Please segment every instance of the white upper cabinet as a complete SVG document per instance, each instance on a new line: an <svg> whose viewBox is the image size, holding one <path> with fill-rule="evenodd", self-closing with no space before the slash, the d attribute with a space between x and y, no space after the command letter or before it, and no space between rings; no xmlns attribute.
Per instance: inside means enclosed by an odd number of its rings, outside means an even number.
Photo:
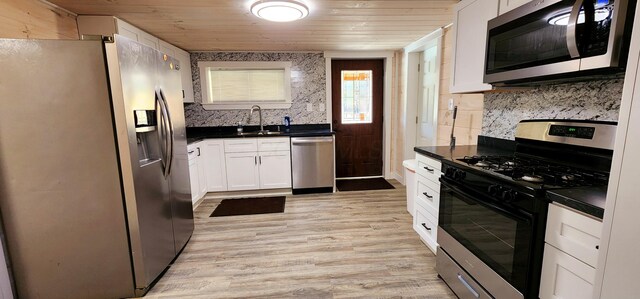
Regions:
<svg viewBox="0 0 640 299"><path fill-rule="evenodd" d="M483 83L485 58L486 54L486 43L488 23L489 20L498 16L500 0L464 0L456 5L455 9L453 31L453 42L452 69L450 87L450 93L466 93L487 91L492 89L492 85Z"/></svg>
<svg viewBox="0 0 640 299"><path fill-rule="evenodd" d="M96 35L111 36L118 34L137 41L161 52L177 59L180 63L178 67L181 73L181 81L183 90L183 101L186 103L194 103L194 97L190 57L189 53L150 34L126 22L111 16L78 16L77 21L80 36L87 35Z"/></svg>
<svg viewBox="0 0 640 299"><path fill-rule="evenodd" d="M192 71L190 55L189 53L178 48L174 57L180 61L179 69L181 73L183 92L183 101L186 103L195 103L194 95L192 75Z"/></svg>
<svg viewBox="0 0 640 299"><path fill-rule="evenodd" d="M178 69L181 73L182 90L183 98L183 102L188 103L194 103L194 97L191 67L190 54L187 52L164 41L160 40L159 43L159 50L163 53L175 58L179 61Z"/></svg>
<svg viewBox="0 0 640 299"><path fill-rule="evenodd" d="M172 57L176 57L176 49L178 48L164 41L160 40L158 49L159 51Z"/></svg>
<svg viewBox="0 0 640 299"><path fill-rule="evenodd" d="M500 5L499 14L501 15L507 12L525 4L531 1L532 0L500 0Z"/></svg>

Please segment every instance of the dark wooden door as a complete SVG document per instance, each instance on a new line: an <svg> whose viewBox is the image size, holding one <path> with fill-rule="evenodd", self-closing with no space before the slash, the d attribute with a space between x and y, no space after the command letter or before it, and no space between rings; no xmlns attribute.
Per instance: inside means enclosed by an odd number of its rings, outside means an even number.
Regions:
<svg viewBox="0 0 640 299"><path fill-rule="evenodd" d="M356 177L381 176L383 172L383 105L384 65L383 60L332 60L332 106L333 128L336 132L336 174L337 178Z"/></svg>

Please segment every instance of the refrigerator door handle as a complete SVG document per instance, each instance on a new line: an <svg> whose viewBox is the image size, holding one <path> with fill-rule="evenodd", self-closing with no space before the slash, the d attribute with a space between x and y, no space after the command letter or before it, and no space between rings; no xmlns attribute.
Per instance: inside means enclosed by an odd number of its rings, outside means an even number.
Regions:
<svg viewBox="0 0 640 299"><path fill-rule="evenodd" d="M167 156L166 154L168 146L167 143L168 142L167 137L166 124L163 106L163 104L160 99L160 95L156 89L155 95L156 95L155 101L156 99L156 108L158 112L158 121L159 119L158 128L158 135L160 143L161 148L160 152L161 156L161 160L163 171L163 175L167 166Z"/></svg>
<svg viewBox="0 0 640 299"><path fill-rule="evenodd" d="M165 131L160 133L164 138L164 151L165 157L163 157L164 163L164 178L168 177L170 173L170 166L172 157L172 153L171 149L172 147L171 142L171 125L166 104L164 101L161 91L156 91L156 95L157 101L160 107L161 115L161 120L163 123L162 127Z"/></svg>
<svg viewBox="0 0 640 299"><path fill-rule="evenodd" d="M175 141L173 124L170 113L168 109L168 104L164 95L162 89L159 90L160 97L164 105L164 107L168 124L168 141L169 139L168 156L169 160L167 169L166 174L167 178L170 174L173 166L174 158L173 152L174 154L174 147Z"/></svg>

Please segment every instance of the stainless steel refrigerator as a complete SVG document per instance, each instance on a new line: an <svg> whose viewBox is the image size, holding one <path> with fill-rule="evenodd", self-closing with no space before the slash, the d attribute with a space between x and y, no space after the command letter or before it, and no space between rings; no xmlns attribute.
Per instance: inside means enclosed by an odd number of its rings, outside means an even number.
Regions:
<svg viewBox="0 0 640 299"><path fill-rule="evenodd" d="M8 256L16 293L21 298L119 298L143 295L178 254L190 238L194 227L189 181L186 136L178 61L142 44L117 35L111 41L14 40L0 39L0 207Z"/></svg>

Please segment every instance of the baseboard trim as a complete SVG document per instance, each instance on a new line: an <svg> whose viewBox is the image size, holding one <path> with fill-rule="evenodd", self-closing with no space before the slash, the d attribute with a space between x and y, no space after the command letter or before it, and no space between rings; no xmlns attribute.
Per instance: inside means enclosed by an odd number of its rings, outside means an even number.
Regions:
<svg viewBox="0 0 640 299"><path fill-rule="evenodd" d="M404 186L406 186L406 184L404 176L396 172L393 172L392 175L392 177L402 184Z"/></svg>

